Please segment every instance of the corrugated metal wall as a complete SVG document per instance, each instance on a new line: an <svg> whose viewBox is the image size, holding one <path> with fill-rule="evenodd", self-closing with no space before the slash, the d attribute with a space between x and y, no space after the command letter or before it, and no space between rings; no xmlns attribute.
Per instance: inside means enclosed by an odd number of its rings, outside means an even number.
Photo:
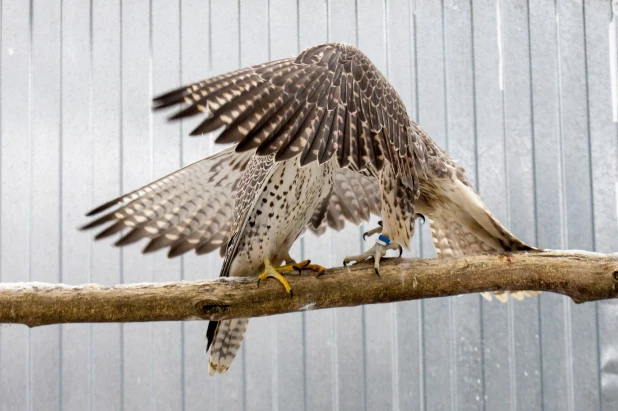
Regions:
<svg viewBox="0 0 618 411"><path fill-rule="evenodd" d="M394 83L412 115L433 138L463 164L491 210L523 240L542 247L618 251L616 211L617 153L616 34L611 1L434 0L258 1L85 1L1 0L0 280L108 283L216 278L221 263L218 257L187 256L168 261L163 254L142 257L137 246L122 250L91 241L91 233L78 232L85 210L216 150L210 139L187 137L194 121L170 124L149 110L151 96L190 81L291 54L319 42L340 41L357 44ZM577 306L557 295L545 294L539 298L505 305L483 301L478 295L297 314L252 320L242 353L226 376L208 377L204 348L205 323L172 323L50 326L31 330L21 326L0 327L0 410L272 409L533 410L618 410L618 305L615 301ZM359 228L348 226L343 232L301 241L292 252L331 267L363 247ZM425 225L411 254L436 255Z"/></svg>

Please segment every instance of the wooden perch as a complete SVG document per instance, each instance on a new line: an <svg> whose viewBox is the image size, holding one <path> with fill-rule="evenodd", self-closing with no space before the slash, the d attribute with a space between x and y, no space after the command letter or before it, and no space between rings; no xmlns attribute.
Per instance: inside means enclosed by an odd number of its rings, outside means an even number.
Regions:
<svg viewBox="0 0 618 411"><path fill-rule="evenodd" d="M208 281L106 286L94 284L75 286L38 283L0 283L0 323L20 323L32 327L50 324L88 322L125 322L203 320L217 320L242 317L253 317L318 309L400 301L490 291L507 291L533 290L553 292L569 296L577 303L605 299L618 298L618 254L603 254L574 251L546 251L535 253L516 253L505 255L483 255L454 259L386 259L381 263L381 279L375 275L372 265L364 264L330 269L318 279L310 272L287 276L295 294L292 299L285 293L281 284L274 280L266 280L258 289L255 278L223 279Z"/></svg>

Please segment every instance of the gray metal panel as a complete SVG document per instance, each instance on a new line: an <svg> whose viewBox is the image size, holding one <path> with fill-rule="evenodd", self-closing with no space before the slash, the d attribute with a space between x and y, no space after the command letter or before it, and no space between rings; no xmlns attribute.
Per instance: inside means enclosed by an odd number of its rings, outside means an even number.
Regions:
<svg viewBox="0 0 618 411"><path fill-rule="evenodd" d="M592 194L595 250L602 252L614 252L618 247L616 212L617 208L616 199L617 165L618 155L616 134L617 128L611 113L617 108L605 102L611 101L612 93L616 95L616 88L612 89L610 67L606 64L608 57L616 62L615 46L617 38L615 31L613 40L608 37L606 27L608 15L612 16L614 25L616 17L613 13L609 3L591 2L585 6L585 29L587 69L587 94L589 122L592 183ZM618 353L616 349L618 338L618 305L615 300L597 303L598 317L597 329L599 341L600 401L602 409L609 410L618 408ZM613 51L610 45L610 41L614 42Z"/></svg>
<svg viewBox="0 0 618 411"><path fill-rule="evenodd" d="M31 160L33 165L31 173L31 249L38 251L31 255L31 279L35 281L58 282L60 266L59 227L60 183L59 179L60 151L60 66L60 28L59 24L61 9L60 4L35 0L32 7L31 95L35 110L31 118ZM52 383L47 379L51 376L59 376L60 352L60 330L59 325L31 330L30 360L31 404L32 409L41 409L58 410L60 406L60 393L59 378L52 378Z"/></svg>
<svg viewBox="0 0 618 411"><path fill-rule="evenodd" d="M522 239L532 244L536 243L534 203L532 121L530 86L530 61L528 11L527 1L502 1L501 16L501 25L504 87L503 91L506 153L508 222L513 232ZM502 335L510 340L509 349L510 361L509 370L511 381L511 407L524 410L540 408L541 404L540 351L539 330L539 299L528 299L517 304L509 304L507 308L508 312L507 328Z"/></svg>
<svg viewBox="0 0 618 411"><path fill-rule="evenodd" d="M122 177L122 192L138 188L151 178L151 138L150 111L147 103L151 96L150 41L150 7L148 1L122 2L122 130ZM132 324L123 326L122 337L123 373L123 405L125 409L137 409L153 404L153 374L151 368L153 358L152 329L158 325L150 324ZM127 283L153 281L153 258L139 253L144 244L140 243L122 251L122 263L123 281Z"/></svg>
<svg viewBox="0 0 618 411"><path fill-rule="evenodd" d="M61 186L61 213L62 281L69 284L77 284L90 282L91 270L91 240L75 228L84 223L83 215L85 211L93 207L91 185L93 176L92 163L92 136L90 132L90 60L83 57L90 55L90 4L79 0L69 0L62 3L62 92L61 117L62 121ZM61 402L63 410L81 410L90 409L92 386L91 343L91 327L78 324L62 326L61 363ZM0 387L0 397L5 397Z"/></svg>
<svg viewBox="0 0 618 411"><path fill-rule="evenodd" d="M477 163L478 174L477 185L479 193L497 218L503 222L507 222L507 197L503 105L501 78L500 42L501 36L496 2L492 0L474 2L472 11L474 52L474 74L477 150L478 154ZM506 336L507 322L507 309L505 305L483 300L481 306L481 323L483 374L482 384L484 393L482 397L486 409L508 409L510 402L510 393L511 381L509 373L509 341Z"/></svg>
<svg viewBox="0 0 618 411"><path fill-rule="evenodd" d="M1 114L1 121L0 218L2 229L0 240L0 279L5 282L29 280L31 275L31 178L32 161L31 152L32 126L29 114L31 95L29 70L23 68L29 67L31 39L30 7L25 1L2 1L2 23ZM31 405L30 360L31 332L23 327L0 328L0 406L3 410L24 409Z"/></svg>
<svg viewBox="0 0 618 411"><path fill-rule="evenodd" d="M152 400L157 408L170 409L181 409L183 400L182 389L183 376L182 345L182 331L180 323L154 323L152 327ZM151 56L152 72L152 88L154 94L180 86L180 4L176 2L154 1L151 7L152 52ZM171 172L181 166L181 124L177 122L168 122L165 116L153 116L151 136L151 178L153 179ZM153 257L153 281L166 281L181 280L181 259L168 259L165 253L156 253Z"/></svg>
<svg viewBox="0 0 618 411"><path fill-rule="evenodd" d="M144 243L119 251L104 243L91 244L91 234L76 231L87 209L218 149L209 138L187 137L198 118L168 125L162 114L151 115L149 98L174 86L269 59L289 56L310 45L333 40L358 44L393 82L412 114L435 140L463 164L491 210L525 240L550 248L580 248L611 252L618 247L616 214L617 144L609 60L618 61L608 36L611 2L532 2L505 0L385 2L344 1L176 2L91 2L39 2L3 1L1 9L0 160L0 281L105 282L216 278L221 264L220 257L188 255L175 260L139 254ZM0 409L297 409L613 409L618 405L616 302L575 306L567 298L546 294L539 298L506 305L487 302L476 296L306 313L252 320L242 351L227 375L208 378L204 343L205 323L47 326L30 332L23 327L0 327ZM359 239L363 228L348 227L318 239L309 234L294 246L290 254L327 266L339 265L342 258L370 246ZM427 226L421 226L410 254L435 255Z"/></svg>
<svg viewBox="0 0 618 411"><path fill-rule="evenodd" d="M529 4L530 28L530 51L532 78L533 137L535 150L534 157L536 196L536 225L538 245L548 248L563 248L566 234L563 223L565 215L562 201L563 191L562 167L560 133L558 59L554 58L548 59L547 56L558 56L556 16L555 4L547 2L533 2ZM564 344L567 327L565 313L565 308L571 301L558 295L546 293L541 296L540 319L541 331L543 407L547 410L561 410L568 409L570 383L568 377L566 344Z"/></svg>
<svg viewBox="0 0 618 411"><path fill-rule="evenodd" d="M210 21L211 15L208 5L199 0L181 2L181 37L180 41L181 53L181 83L185 84L202 79L209 75L211 62L210 49ZM208 358L205 354L205 336L207 323L198 321L183 323L184 359L183 385L184 395L183 409L192 410L215 409L215 379L208 377ZM200 123L200 119L183 119L181 128L182 160L184 166L202 158L215 150L210 138L194 138L187 134ZM188 280L197 280L217 277L220 269L220 259L218 255L197 256L193 253L183 256L183 279Z"/></svg>
<svg viewBox="0 0 618 411"><path fill-rule="evenodd" d="M442 25L443 18L441 3L429 0L416 1L416 43L418 106L418 120L425 130L441 147L448 147L446 125L444 47ZM453 330L452 317L452 299L428 299L421 302L423 324L424 407L430 410L441 410L450 408L455 402L454 367L454 343L450 338ZM435 256L428 224L422 228L422 253L424 257Z"/></svg>
<svg viewBox="0 0 618 411"><path fill-rule="evenodd" d="M468 170L467 175L473 185L476 185L476 132L474 98L473 51L472 16L471 5L455 1L445 1L444 6L445 78L446 100L447 134L448 150L455 159ZM465 409L483 409L483 384L481 325L481 297L473 294L452 298L450 308L451 327L450 331L453 374L455 403Z"/></svg>
<svg viewBox="0 0 618 411"><path fill-rule="evenodd" d="M559 61L560 82L561 132L563 147L563 156L564 200L566 205L567 248L591 249L594 247L592 207L589 121L587 99L587 81L585 55L583 5L569 2L558 2L558 12L560 17L558 21ZM572 356L571 368L573 389L571 398L574 409L596 409L600 407L599 386L597 316L595 303L578 307L567 306L567 311L570 315L570 328L567 335L570 339L567 348Z"/></svg>
<svg viewBox="0 0 618 411"><path fill-rule="evenodd" d="M90 185L92 204L100 204L120 194L121 114L121 85L120 70L121 66L120 9L119 2L94 1L92 7L92 44L91 57L92 61L91 82L91 125L92 141L91 162L94 172ZM92 387L91 393L92 409L99 410L121 407L122 401L122 379L121 324L93 324L92 329L91 347ZM92 281L105 284L122 282L120 250L106 245L92 248Z"/></svg>

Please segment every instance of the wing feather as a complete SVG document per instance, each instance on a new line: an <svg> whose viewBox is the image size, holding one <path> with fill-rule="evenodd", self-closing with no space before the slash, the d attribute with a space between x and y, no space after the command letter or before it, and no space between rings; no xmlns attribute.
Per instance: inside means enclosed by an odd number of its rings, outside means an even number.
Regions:
<svg viewBox="0 0 618 411"><path fill-rule="evenodd" d="M402 100L387 80L362 52L352 46L334 43L319 45L306 49L296 57L258 65L187 86L155 99L155 108L184 103L188 104L175 117L184 117L201 113L207 107L210 114L193 133L199 133L226 126L216 142L238 143L237 151L257 150L260 155L275 154L276 161L281 161L301 154L301 165L316 161L323 163L336 155L340 167L359 171L372 169L372 173L380 173L386 161L391 163L396 178L403 174L402 181L418 194L418 174L424 175L427 171L426 135L417 127L413 127Z"/></svg>
<svg viewBox="0 0 618 411"><path fill-rule="evenodd" d="M253 154L249 152L239 153L232 146L141 188L108 202L87 214L96 218L82 229L103 228L96 238L103 238L129 230L115 242L115 246L123 246L137 242L145 238L149 240L142 252L152 252L169 247L168 256L174 257L193 250L198 254L204 254L219 249L222 256L233 231L233 212L236 202L240 178ZM309 229L320 234L328 227L341 230L346 220L356 224L368 220L371 214L380 215L379 183L377 178L348 169L339 169L334 178L334 187L331 195L314 214L308 225ZM105 213L103 217L96 217L101 213Z"/></svg>
<svg viewBox="0 0 618 411"><path fill-rule="evenodd" d="M128 194L119 197L91 211L88 215L92 216L107 211L105 215L96 219L82 228L87 229L104 226L103 230L96 236L97 240L120 232L126 228L130 231L116 242L116 246L124 246L148 237L150 241L143 252L149 252L170 246L170 257L207 244L225 245L215 241L231 219L235 203L236 184L253 153L236 153L234 147L230 147L202 160L187 166L173 173Z"/></svg>

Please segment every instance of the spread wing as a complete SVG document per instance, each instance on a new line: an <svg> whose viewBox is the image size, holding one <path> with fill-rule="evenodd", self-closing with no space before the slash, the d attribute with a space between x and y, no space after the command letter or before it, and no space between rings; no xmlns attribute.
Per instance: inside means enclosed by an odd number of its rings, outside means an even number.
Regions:
<svg viewBox="0 0 618 411"><path fill-rule="evenodd" d="M362 52L352 46L341 44L323 44L306 49L296 57L271 62L243 69L189 85L155 98L155 109L183 103L187 105L171 118L176 119L208 112L207 117L191 134L199 134L225 128L215 141L222 143L237 143L237 151L255 150L260 155L275 153L277 162L299 155L301 166L313 161L323 163L335 155L341 168L349 168L355 171L365 171L376 177L386 161L391 163L397 177L401 176L405 184L418 193L418 176L425 174L427 157L424 132L408 116L402 100L387 80Z"/></svg>
<svg viewBox="0 0 618 411"><path fill-rule="evenodd" d="M239 188L238 183L253 153L249 152L238 153L232 146L136 190L108 202L89 212L88 216L99 216L82 229L104 228L96 235L97 239L105 238L122 232L122 236L114 244L118 246L128 245L145 238L150 240L143 251L149 253L169 246L168 257L175 257L193 249L200 255L218 249L223 256L232 230L235 202ZM320 235L328 226L340 231L346 219L358 225L363 220L368 221L370 214L380 215L379 180L343 168L336 174L334 187L331 196L316 213L307 227Z"/></svg>

